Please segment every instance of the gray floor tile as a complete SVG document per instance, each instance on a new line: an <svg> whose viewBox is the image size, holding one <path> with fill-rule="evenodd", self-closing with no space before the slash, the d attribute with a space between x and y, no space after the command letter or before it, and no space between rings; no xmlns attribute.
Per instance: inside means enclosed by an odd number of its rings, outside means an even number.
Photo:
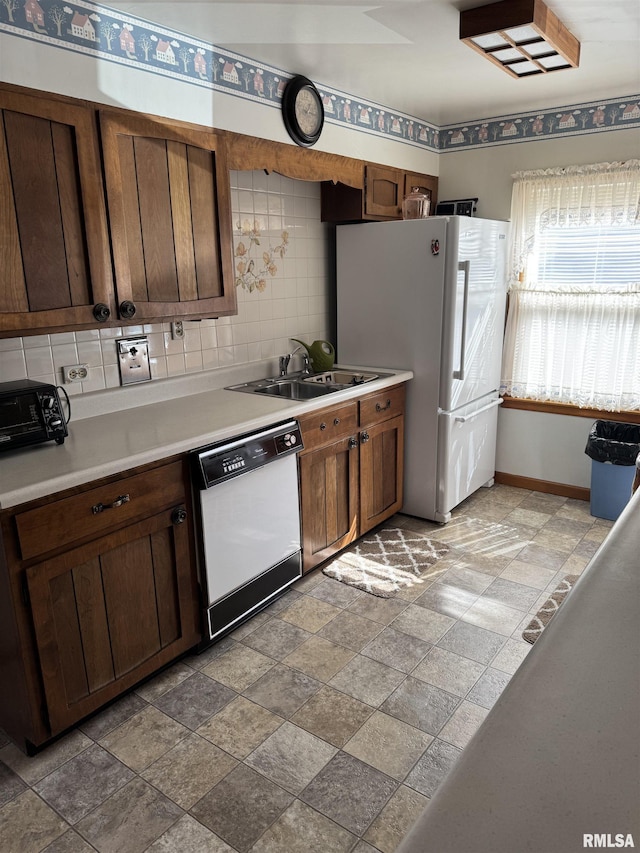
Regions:
<svg viewBox="0 0 640 853"><path fill-rule="evenodd" d="M354 757L341 752L336 755L303 791L300 797L306 803L356 835L362 835L397 788L397 783L386 775Z"/></svg>
<svg viewBox="0 0 640 853"><path fill-rule="evenodd" d="M502 604L519 610L528 612L533 606L539 594L538 589L501 578L496 578L483 594L482 598L493 602Z"/></svg>
<svg viewBox="0 0 640 853"><path fill-rule="evenodd" d="M378 707L402 681L405 676L399 671L371 659L359 655L354 658L329 682L331 686L373 707Z"/></svg>
<svg viewBox="0 0 640 853"><path fill-rule="evenodd" d="M352 850L356 837L323 815L297 799L273 824L262 836L252 848L252 853L304 853L347 853Z"/></svg>
<svg viewBox="0 0 640 853"><path fill-rule="evenodd" d="M403 780L409 771L433 739L431 735L388 714L376 710L344 747L344 751L356 757L399 782Z"/></svg>
<svg viewBox="0 0 640 853"><path fill-rule="evenodd" d="M429 799L407 786L400 786L365 833L365 838L373 844L382 853L394 853L397 847L427 804Z"/></svg>
<svg viewBox="0 0 640 853"><path fill-rule="evenodd" d="M384 598L365 593L347 608L349 612L381 624L386 625L392 621L406 608L407 604L405 601L397 598Z"/></svg>
<svg viewBox="0 0 640 853"><path fill-rule="evenodd" d="M321 687L321 683L299 671L283 665L278 664L247 689L244 693L245 697L269 710L273 713L287 719L293 714Z"/></svg>
<svg viewBox="0 0 640 853"><path fill-rule="evenodd" d="M27 785L21 778L2 762L0 762L0 808L14 798L27 789Z"/></svg>
<svg viewBox="0 0 640 853"><path fill-rule="evenodd" d="M196 734L191 734L166 753L143 772L142 776L156 788L186 811L190 808L229 772L236 766L238 762L213 744Z"/></svg>
<svg viewBox="0 0 640 853"><path fill-rule="evenodd" d="M208 829L189 815L185 815L147 849L146 853L234 853L233 849Z"/></svg>
<svg viewBox="0 0 640 853"><path fill-rule="evenodd" d="M289 722L285 723L271 735L246 758L245 763L291 793L298 794L335 755L337 749L325 741Z"/></svg>
<svg viewBox="0 0 640 853"><path fill-rule="evenodd" d="M311 677L323 682L328 681L342 669L355 655L354 651L330 641L318 635L310 635L310 637L283 660L285 664L301 671Z"/></svg>
<svg viewBox="0 0 640 853"><path fill-rule="evenodd" d="M346 608L365 593L361 590L355 588L329 577L326 577L321 583L315 585L309 592L310 596L320 599L337 607Z"/></svg>
<svg viewBox="0 0 640 853"><path fill-rule="evenodd" d="M461 749L467 745L488 714L487 710L464 699L459 707L455 710L448 722L444 725L440 732L441 739Z"/></svg>
<svg viewBox="0 0 640 853"><path fill-rule="evenodd" d="M85 721L79 726L80 730L97 742L108 733L147 706L147 701L133 691L104 710Z"/></svg>
<svg viewBox="0 0 640 853"><path fill-rule="evenodd" d="M77 831L102 853L141 853L176 821L183 813L182 809L165 797L142 779L135 778L104 802L76 825Z"/></svg>
<svg viewBox="0 0 640 853"><path fill-rule="evenodd" d="M430 643L387 626L361 651L362 655L366 656L399 670L408 673L420 662L432 647Z"/></svg>
<svg viewBox="0 0 640 853"><path fill-rule="evenodd" d="M45 848L44 853L95 853L95 848L91 845L77 833L72 828L63 834Z"/></svg>
<svg viewBox="0 0 640 853"><path fill-rule="evenodd" d="M337 616L317 633L326 639L355 651L359 651L382 630L382 624L355 614L351 609L339 612ZM363 598L359 598L356 603L357 605Z"/></svg>
<svg viewBox="0 0 640 853"><path fill-rule="evenodd" d="M456 708L459 704L460 699L432 685L409 676L388 699L381 705L381 710L431 735L436 735L447 722Z"/></svg>
<svg viewBox="0 0 640 853"><path fill-rule="evenodd" d="M63 834L68 828L65 822L31 790L26 790L8 803L0 810L0 850L10 853L37 853Z"/></svg>
<svg viewBox="0 0 640 853"><path fill-rule="evenodd" d="M492 707L510 680L510 676L502 671L488 667L466 697L469 701L488 709Z"/></svg>
<svg viewBox="0 0 640 853"><path fill-rule="evenodd" d="M231 755L239 759L243 759L258 746L283 723L284 719L242 696L238 696L197 730L197 734L209 740Z"/></svg>
<svg viewBox="0 0 640 853"><path fill-rule="evenodd" d="M430 798L434 795L439 785L447 775L458 759L463 750L436 738L406 778L405 783Z"/></svg>
<svg viewBox="0 0 640 853"><path fill-rule="evenodd" d="M356 733L373 712L373 708L346 694L328 686L324 686L308 700L302 708L293 715L290 721L339 748L343 747L346 742Z"/></svg>
<svg viewBox="0 0 640 853"><path fill-rule="evenodd" d="M254 631L244 638L243 644L275 659L281 660L289 654L312 635L308 632L279 618L274 617L261 625Z"/></svg>
<svg viewBox="0 0 640 853"><path fill-rule="evenodd" d="M134 778L135 773L99 746L95 744L63 765L34 786L35 791L70 824L75 824L97 806Z"/></svg>
<svg viewBox="0 0 640 853"><path fill-rule="evenodd" d="M465 696L485 670L485 665L456 654L445 649L434 647L420 664L412 671L412 676L435 686L455 696Z"/></svg>
<svg viewBox="0 0 640 853"><path fill-rule="evenodd" d="M464 622L457 622L437 644L440 647L481 663L488 664L506 642L506 638L492 631Z"/></svg>
<svg viewBox="0 0 640 853"><path fill-rule="evenodd" d="M244 765L239 765L198 802L190 811L193 816L240 853L246 853L260 837L293 801L293 795L284 790L259 773Z"/></svg>
<svg viewBox="0 0 640 853"><path fill-rule="evenodd" d="M418 638L430 644L435 644L447 631L451 626L455 624L455 620L450 617L411 603L391 624L393 628Z"/></svg>
<svg viewBox="0 0 640 853"><path fill-rule="evenodd" d="M153 704L166 714L189 728L194 730L231 701L237 694L231 689L200 672L196 673L156 699Z"/></svg>
<svg viewBox="0 0 640 853"><path fill-rule="evenodd" d="M415 604L443 614L453 618L460 618L464 613L478 598L477 593L473 593L455 586L444 583L433 583L420 597L415 600Z"/></svg>
<svg viewBox="0 0 640 853"><path fill-rule="evenodd" d="M202 670L206 675L240 693L256 681L275 665L275 660L238 642L229 650L206 665Z"/></svg>

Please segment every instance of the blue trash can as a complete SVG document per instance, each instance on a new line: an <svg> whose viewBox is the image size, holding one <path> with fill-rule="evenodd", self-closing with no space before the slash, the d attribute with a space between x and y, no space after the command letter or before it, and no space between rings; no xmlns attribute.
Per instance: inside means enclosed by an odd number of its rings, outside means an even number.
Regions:
<svg viewBox="0 0 640 853"><path fill-rule="evenodd" d="M592 460L590 512L594 516L610 520L616 520L630 499L636 469L635 465L640 449L640 425L599 420L594 423L589 434L585 452Z"/></svg>

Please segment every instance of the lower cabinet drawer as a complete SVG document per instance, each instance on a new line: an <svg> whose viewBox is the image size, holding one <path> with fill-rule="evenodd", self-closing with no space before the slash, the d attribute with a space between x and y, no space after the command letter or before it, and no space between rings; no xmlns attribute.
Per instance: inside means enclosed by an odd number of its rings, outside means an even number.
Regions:
<svg viewBox="0 0 640 853"><path fill-rule="evenodd" d="M152 470L118 480L16 515L16 524L22 559L28 560L74 543L86 538L98 536L112 528L171 504L183 501L185 493L182 462L177 461Z"/></svg>
<svg viewBox="0 0 640 853"><path fill-rule="evenodd" d="M358 429L358 405L356 401L341 406L328 408L298 417L303 439L304 451L309 451L357 433Z"/></svg>
<svg viewBox="0 0 640 853"><path fill-rule="evenodd" d="M360 427L376 424L403 413L405 404L405 385L395 386L363 398L360 402Z"/></svg>

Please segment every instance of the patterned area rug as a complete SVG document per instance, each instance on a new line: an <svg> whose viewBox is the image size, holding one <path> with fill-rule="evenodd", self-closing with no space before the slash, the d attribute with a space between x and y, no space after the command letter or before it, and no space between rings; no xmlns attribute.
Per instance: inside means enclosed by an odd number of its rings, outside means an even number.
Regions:
<svg viewBox="0 0 640 853"><path fill-rule="evenodd" d="M522 635L525 640L533 645L551 619L558 610L579 576L577 575L566 575L547 601L543 605L538 611L536 615L527 626Z"/></svg>
<svg viewBox="0 0 640 853"><path fill-rule="evenodd" d="M391 597L398 591L419 582L422 574L449 552L447 545L424 537L409 530L398 528L383 528L365 536L322 569L324 574L347 584L381 597Z"/></svg>

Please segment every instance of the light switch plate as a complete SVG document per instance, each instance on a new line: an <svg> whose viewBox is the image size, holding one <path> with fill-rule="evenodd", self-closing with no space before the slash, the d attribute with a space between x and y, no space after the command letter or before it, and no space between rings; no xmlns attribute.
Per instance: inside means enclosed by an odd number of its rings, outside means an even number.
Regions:
<svg viewBox="0 0 640 853"><path fill-rule="evenodd" d="M121 381L122 386L150 380L151 378L147 336L138 336L136 337L116 339L116 343Z"/></svg>

